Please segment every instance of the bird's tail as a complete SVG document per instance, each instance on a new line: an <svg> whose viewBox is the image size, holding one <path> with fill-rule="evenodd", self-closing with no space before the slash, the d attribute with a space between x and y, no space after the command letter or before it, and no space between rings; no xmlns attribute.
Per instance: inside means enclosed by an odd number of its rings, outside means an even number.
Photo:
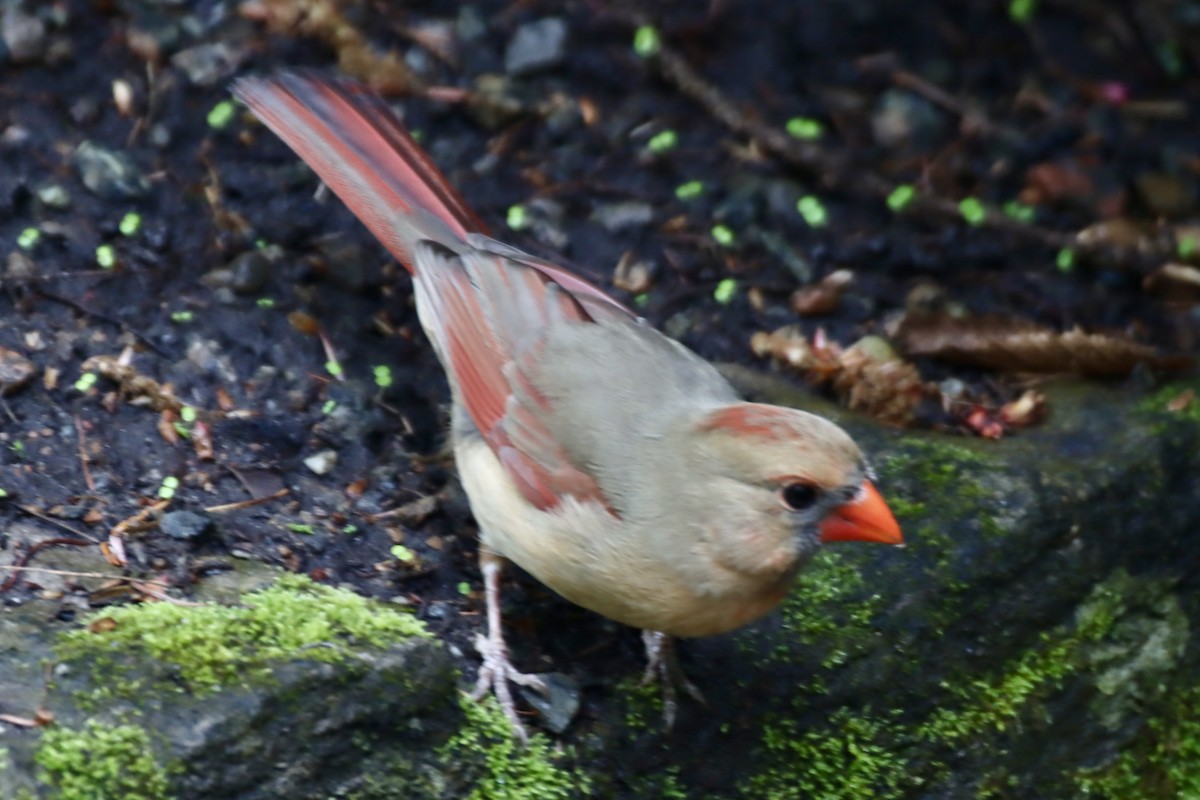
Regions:
<svg viewBox="0 0 1200 800"><path fill-rule="evenodd" d="M270 78L243 78L236 82L233 93L304 160L411 273L415 245L422 240L433 240L456 250L473 233L486 234L485 226L378 96L360 86L303 74L290 73Z"/></svg>

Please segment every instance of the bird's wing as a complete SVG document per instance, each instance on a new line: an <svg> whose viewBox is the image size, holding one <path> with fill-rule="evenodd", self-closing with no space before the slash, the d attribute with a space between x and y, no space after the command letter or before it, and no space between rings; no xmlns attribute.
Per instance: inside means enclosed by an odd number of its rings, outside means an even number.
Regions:
<svg viewBox="0 0 1200 800"><path fill-rule="evenodd" d="M611 505L585 466L573 463L544 421L552 400L537 390L529 379L530 367L539 356L549 324L560 320L588 323L603 319L635 319L631 312L586 281L560 267L488 238L483 224L378 96L355 84L302 74L286 74L273 78L246 78L237 82L234 93L289 145L398 259L413 272L421 320L454 384L457 398L526 499L540 509L554 508L567 496Z"/></svg>

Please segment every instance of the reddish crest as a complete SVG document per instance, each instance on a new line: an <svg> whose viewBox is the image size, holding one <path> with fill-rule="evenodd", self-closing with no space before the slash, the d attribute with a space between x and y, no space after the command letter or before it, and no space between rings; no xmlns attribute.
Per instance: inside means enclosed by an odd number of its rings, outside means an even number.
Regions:
<svg viewBox="0 0 1200 800"><path fill-rule="evenodd" d="M799 432L796 426L796 412L771 405L748 403L739 403L722 408L708 415L700 426L700 430L707 431L723 430L735 435L758 438L772 441L796 436Z"/></svg>

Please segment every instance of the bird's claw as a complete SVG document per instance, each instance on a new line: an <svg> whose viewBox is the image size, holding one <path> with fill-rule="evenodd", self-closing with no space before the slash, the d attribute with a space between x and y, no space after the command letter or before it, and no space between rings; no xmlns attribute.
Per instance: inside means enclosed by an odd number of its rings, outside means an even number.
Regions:
<svg viewBox="0 0 1200 800"><path fill-rule="evenodd" d="M648 662L640 685L645 686L657 681L662 689L665 727L669 730L673 727L677 708L678 689L682 688L686 693L702 705L708 705L700 689L687 678L678 660L674 639L665 633L647 630L642 632Z"/></svg>
<svg viewBox="0 0 1200 800"><path fill-rule="evenodd" d="M543 680L536 675L518 671L509 660L506 647L502 639L497 637L478 635L475 641L475 646L483 660L479 670L476 685L470 696L473 701L480 701L490 693L494 694L504 713L511 723L517 736L524 742L528 742L528 733L516 710L515 702L509 685L510 681L546 694L548 690Z"/></svg>
<svg viewBox="0 0 1200 800"><path fill-rule="evenodd" d="M501 559L487 551L481 551L481 568L484 578L488 620L487 635L476 635L475 646L483 661L479 670L476 685L471 695L472 700L481 701L489 692L495 695L502 710L513 726L515 734L524 742L528 742L528 733L517 713L509 681L534 689L543 694L550 692L544 681L537 675L519 672L510 662L502 631L499 596L499 578Z"/></svg>

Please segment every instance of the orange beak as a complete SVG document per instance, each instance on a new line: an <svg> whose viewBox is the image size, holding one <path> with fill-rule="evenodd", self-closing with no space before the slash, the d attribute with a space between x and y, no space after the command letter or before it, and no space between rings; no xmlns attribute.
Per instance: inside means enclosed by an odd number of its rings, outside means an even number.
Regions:
<svg viewBox="0 0 1200 800"><path fill-rule="evenodd" d="M846 541L859 541L898 545L903 543L902 533L894 516L878 491L870 481L865 481L860 491L860 497L834 510L821 526L821 542Z"/></svg>

